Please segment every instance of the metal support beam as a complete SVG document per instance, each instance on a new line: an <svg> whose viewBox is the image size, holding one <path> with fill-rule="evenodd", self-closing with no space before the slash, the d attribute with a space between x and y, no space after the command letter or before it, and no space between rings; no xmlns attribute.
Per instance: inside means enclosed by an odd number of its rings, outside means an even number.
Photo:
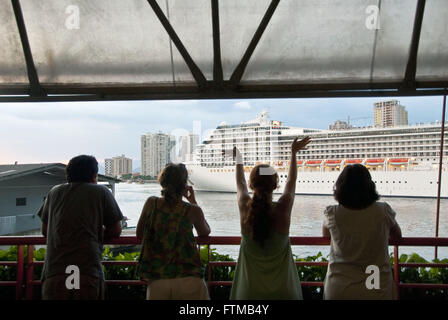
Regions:
<svg viewBox="0 0 448 320"><path fill-rule="evenodd" d="M21 7L19 0L11 0L19 32L23 50L26 63L27 69L28 78L30 83L30 90L29 94L32 96L44 96L46 95L40 84L37 72L35 66L29 42L26 29Z"/></svg>
<svg viewBox="0 0 448 320"><path fill-rule="evenodd" d="M240 84L237 90L232 89L228 81L224 81L223 88L216 88L213 81L208 81L206 86L203 90L199 90L196 82L174 87L172 85L160 86L113 86L45 85L44 88L48 95L44 97L29 97L26 93L26 88L22 88L22 93L16 89L8 89L0 86L0 103L5 102L51 102L74 101L94 101L147 100L216 99L242 99L311 98L385 97L422 96L445 96L448 82L429 82L425 83L417 82L417 89L403 91L398 89L402 82L390 83L323 84L305 85L301 84L293 85L278 85Z"/></svg>
<svg viewBox="0 0 448 320"><path fill-rule="evenodd" d="M231 85L236 86L238 85L243 75L249 61L258 43L266 28L278 5L281 0L272 0L255 33L249 45L240 62L234 71L230 79Z"/></svg>
<svg viewBox="0 0 448 320"><path fill-rule="evenodd" d="M219 11L219 5L218 0L211 0L212 15L213 37L214 60L213 71L213 79L217 88L222 88L223 82L223 73L221 56L220 39L220 34Z"/></svg>
<svg viewBox="0 0 448 320"><path fill-rule="evenodd" d="M417 5L411 42L409 55L406 68L403 89L413 89L416 87L415 80L416 76L417 58L421 31L423 19L426 0L419 0Z"/></svg>
<svg viewBox="0 0 448 320"><path fill-rule="evenodd" d="M154 12L160 21L167 32L169 36L184 59L197 84L199 88L204 88L207 82L205 77L202 72L192 59L188 52L167 18L159 6L156 0L148 0L148 2L151 6Z"/></svg>
<svg viewBox="0 0 448 320"><path fill-rule="evenodd" d="M439 166L438 175L438 181L436 211L435 234L436 239L439 235L439 224L440 202L441 191L442 179L442 173L443 159L444 141L445 125L446 103L446 92L443 98L442 113L441 135L440 144ZM438 248L439 247L435 246L435 259L439 258L438 257Z"/></svg>

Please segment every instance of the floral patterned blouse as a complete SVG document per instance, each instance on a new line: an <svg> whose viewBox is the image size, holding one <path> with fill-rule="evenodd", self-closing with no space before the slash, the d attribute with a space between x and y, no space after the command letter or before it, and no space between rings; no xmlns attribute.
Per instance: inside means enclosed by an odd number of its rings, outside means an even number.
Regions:
<svg viewBox="0 0 448 320"><path fill-rule="evenodd" d="M147 280L168 279L192 276L197 277L203 277L204 270L201 266L200 254L193 234L192 223L186 218L191 205L183 201L183 206L180 212L166 212L156 207L158 198L154 197L153 205L146 214L146 218L141 252L137 268L137 272L140 278Z"/></svg>

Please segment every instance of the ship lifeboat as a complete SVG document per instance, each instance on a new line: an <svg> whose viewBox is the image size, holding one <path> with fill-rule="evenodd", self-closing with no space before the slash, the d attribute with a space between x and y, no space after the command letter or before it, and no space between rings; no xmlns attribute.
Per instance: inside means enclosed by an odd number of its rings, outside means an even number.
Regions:
<svg viewBox="0 0 448 320"><path fill-rule="evenodd" d="M304 165L303 164L303 162L304 161L301 160L297 161L297 165L300 166Z"/></svg>
<svg viewBox="0 0 448 320"><path fill-rule="evenodd" d="M381 158L377 158L379 159L367 159L366 161L366 165L374 166L377 165L383 165L385 163L385 159Z"/></svg>
<svg viewBox="0 0 448 320"><path fill-rule="evenodd" d="M307 161L306 162L306 166L319 166L321 165L323 161L321 160L309 160Z"/></svg>
<svg viewBox="0 0 448 320"><path fill-rule="evenodd" d="M326 162L325 160L325 165L328 166L339 166L341 164L342 160L327 160Z"/></svg>
<svg viewBox="0 0 448 320"><path fill-rule="evenodd" d="M345 164L360 164L364 161L361 159L347 159L346 161L345 159Z"/></svg>
<svg viewBox="0 0 448 320"><path fill-rule="evenodd" d="M389 164L392 165L397 165L408 164L409 160L408 158L393 158L389 159Z"/></svg>

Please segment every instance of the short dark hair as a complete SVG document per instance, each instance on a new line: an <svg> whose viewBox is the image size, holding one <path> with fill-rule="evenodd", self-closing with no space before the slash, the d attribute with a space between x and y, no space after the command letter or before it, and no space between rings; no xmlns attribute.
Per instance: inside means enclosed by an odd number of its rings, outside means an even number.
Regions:
<svg viewBox="0 0 448 320"><path fill-rule="evenodd" d="M75 182L91 182L93 177L98 173L98 163L95 157L86 155L80 155L71 159L68 164L66 168L66 178L68 183Z"/></svg>
<svg viewBox="0 0 448 320"><path fill-rule="evenodd" d="M345 207L355 209L365 209L379 199L379 196L376 190L376 186L372 179L368 169L364 166L360 164L355 164L346 166L338 178L334 187L334 197L337 202Z"/></svg>

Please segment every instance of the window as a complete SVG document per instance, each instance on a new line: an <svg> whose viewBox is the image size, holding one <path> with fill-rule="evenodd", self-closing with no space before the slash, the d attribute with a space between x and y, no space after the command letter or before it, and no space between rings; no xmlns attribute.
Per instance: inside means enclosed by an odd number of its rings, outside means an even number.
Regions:
<svg viewBox="0 0 448 320"><path fill-rule="evenodd" d="M26 206L26 198L16 198L16 206Z"/></svg>

